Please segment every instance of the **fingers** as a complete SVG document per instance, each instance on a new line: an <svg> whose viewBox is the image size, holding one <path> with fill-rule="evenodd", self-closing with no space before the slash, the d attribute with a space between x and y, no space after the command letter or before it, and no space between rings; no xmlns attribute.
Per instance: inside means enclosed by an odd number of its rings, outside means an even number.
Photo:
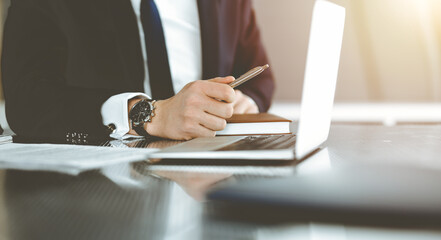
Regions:
<svg viewBox="0 0 441 240"><path fill-rule="evenodd" d="M201 113L206 112L219 117L224 118L230 118L233 113L233 104L220 101L204 94L196 93L191 93L183 100L182 104L183 106L181 110L194 112L189 115L199 112Z"/></svg>
<svg viewBox="0 0 441 240"><path fill-rule="evenodd" d="M210 130L214 131L218 131L223 130L226 126L226 120L210 114L209 113L205 113L199 121L201 125Z"/></svg>
<svg viewBox="0 0 441 240"><path fill-rule="evenodd" d="M207 98L202 107L202 110L212 115L225 119L232 117L234 109L232 104L230 104L216 100L211 98Z"/></svg>
<svg viewBox="0 0 441 240"><path fill-rule="evenodd" d="M226 77L228 78L218 78L210 80L203 82L200 87L203 92L203 93L212 98L213 98L230 103L234 102L235 98L235 94L234 89L227 84L235 80L231 77Z"/></svg>
<svg viewBox="0 0 441 240"><path fill-rule="evenodd" d="M213 137L216 135L216 131L210 129L202 125L199 124L195 126L194 129L193 128L190 134L189 132L190 140L191 138L204 137Z"/></svg>
<svg viewBox="0 0 441 240"><path fill-rule="evenodd" d="M189 140L198 137L210 137L215 136L215 131L208 128L200 124L203 120L204 116L202 115L209 115L205 113L202 113L204 114L198 113L193 114L193 115L181 118L176 129L175 130L179 139L185 140Z"/></svg>
<svg viewBox="0 0 441 240"><path fill-rule="evenodd" d="M249 108L248 104L244 101L236 101L238 102L234 107L233 113L236 114L245 114L248 108Z"/></svg>
<svg viewBox="0 0 441 240"><path fill-rule="evenodd" d="M247 105L245 101L243 101L244 95L243 97L243 93L239 90L235 90L236 98L234 103L233 104L233 113L236 114L244 114L247 107Z"/></svg>
<svg viewBox="0 0 441 240"><path fill-rule="evenodd" d="M234 103L233 102L234 110L234 114L243 114L254 113L258 113L258 108L254 101L246 95L245 95L239 90L235 90L236 94L236 99Z"/></svg>
<svg viewBox="0 0 441 240"><path fill-rule="evenodd" d="M233 77L226 77L224 78L218 78L207 80L200 80L192 82L186 85L185 89L196 94L201 93L209 97L214 98L220 101L224 101L230 103L234 102L235 96L234 89L227 84L235 80Z"/></svg>
<svg viewBox="0 0 441 240"><path fill-rule="evenodd" d="M226 77L223 77L225 78L220 77L208 80L206 81L211 82L220 83L224 84L228 84L234 81L235 79L234 77L230 76Z"/></svg>
<svg viewBox="0 0 441 240"><path fill-rule="evenodd" d="M255 114L259 113L259 109L258 109L257 105L253 104L250 104L246 110L243 112L246 114Z"/></svg>

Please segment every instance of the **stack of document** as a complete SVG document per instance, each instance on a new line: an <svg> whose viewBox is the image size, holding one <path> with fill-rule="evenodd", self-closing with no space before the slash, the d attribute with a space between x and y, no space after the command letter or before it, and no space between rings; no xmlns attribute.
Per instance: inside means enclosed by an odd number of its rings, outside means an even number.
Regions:
<svg viewBox="0 0 441 240"><path fill-rule="evenodd" d="M147 160L149 153L159 150L150 148L123 148L101 147L90 146L70 145L46 144L21 144L12 143L0 145L0 168L27 170L32 170L53 171L71 174L78 174L84 170L99 169L110 165L138 161Z"/></svg>

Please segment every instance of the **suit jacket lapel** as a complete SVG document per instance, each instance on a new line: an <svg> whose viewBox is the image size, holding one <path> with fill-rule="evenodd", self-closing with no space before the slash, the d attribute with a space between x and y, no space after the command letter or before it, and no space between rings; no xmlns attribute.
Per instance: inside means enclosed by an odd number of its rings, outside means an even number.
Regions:
<svg viewBox="0 0 441 240"><path fill-rule="evenodd" d="M203 79L207 79L219 76L219 59L220 55L219 50L219 24L218 20L219 10L219 2L216 0L198 0L199 17L200 21L201 31L202 51L203 73Z"/></svg>

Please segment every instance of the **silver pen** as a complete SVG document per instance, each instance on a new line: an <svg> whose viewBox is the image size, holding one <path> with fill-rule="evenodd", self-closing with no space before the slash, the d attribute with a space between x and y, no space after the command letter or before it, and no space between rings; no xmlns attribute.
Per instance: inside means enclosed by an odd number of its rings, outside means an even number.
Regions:
<svg viewBox="0 0 441 240"><path fill-rule="evenodd" d="M253 78L260 74L270 66L267 63L266 65L254 68L242 75L238 78L229 84L232 88L235 88Z"/></svg>

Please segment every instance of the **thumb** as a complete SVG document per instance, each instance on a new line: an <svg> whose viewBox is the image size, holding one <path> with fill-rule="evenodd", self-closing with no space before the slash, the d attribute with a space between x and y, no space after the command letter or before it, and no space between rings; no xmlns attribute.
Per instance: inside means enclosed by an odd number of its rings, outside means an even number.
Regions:
<svg viewBox="0 0 441 240"><path fill-rule="evenodd" d="M235 79L234 77L230 76L226 77L219 77L208 80L209 81L219 83L228 84L234 81Z"/></svg>

